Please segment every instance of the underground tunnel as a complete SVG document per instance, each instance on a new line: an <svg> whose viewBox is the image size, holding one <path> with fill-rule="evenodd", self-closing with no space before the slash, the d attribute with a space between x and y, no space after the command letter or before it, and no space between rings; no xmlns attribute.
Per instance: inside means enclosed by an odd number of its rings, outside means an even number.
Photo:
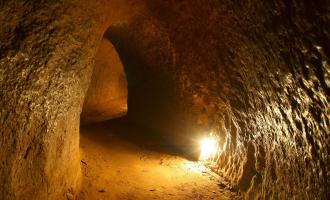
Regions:
<svg viewBox="0 0 330 200"><path fill-rule="evenodd" d="M215 0L108 0L56 1L23 0L19 1L0 1L0 111L0 199L66 199L70 200L99 199L299 199L330 199L330 159L329 155L330 115L329 97L330 91L330 4L327 0L267 0L263 1Z"/></svg>

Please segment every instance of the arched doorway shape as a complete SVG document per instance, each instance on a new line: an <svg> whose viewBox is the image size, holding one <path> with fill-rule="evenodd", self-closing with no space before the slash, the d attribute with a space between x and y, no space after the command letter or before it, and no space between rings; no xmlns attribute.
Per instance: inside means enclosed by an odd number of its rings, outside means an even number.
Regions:
<svg viewBox="0 0 330 200"><path fill-rule="evenodd" d="M110 41L105 37L103 37L101 42L97 53L95 57L95 61L92 78L85 100L81 116L81 123L83 124L103 121L119 117L126 115L127 111L127 97L128 93L127 88L127 81L123 65L114 47Z"/></svg>

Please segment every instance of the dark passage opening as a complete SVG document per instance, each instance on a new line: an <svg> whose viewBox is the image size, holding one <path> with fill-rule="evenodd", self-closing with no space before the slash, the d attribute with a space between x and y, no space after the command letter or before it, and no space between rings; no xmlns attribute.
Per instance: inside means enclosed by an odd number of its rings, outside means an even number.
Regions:
<svg viewBox="0 0 330 200"><path fill-rule="evenodd" d="M161 125L156 123L162 118L161 113L167 112L166 104L171 95L171 87L168 81L160 74L151 74L146 68L147 64L139 53L139 48L136 44L132 43L130 37L122 27L110 27L105 33L100 44L99 50L96 55L92 78L89 89L86 96L81 117L81 132L93 135L93 129L97 130L104 129L103 134L113 134L125 140L154 151L167 153L173 155L182 154L179 150L167 140L163 138L164 132L156 132Z"/></svg>
<svg viewBox="0 0 330 200"><path fill-rule="evenodd" d="M178 119L171 116L176 114L175 106L171 104L174 93L172 83L165 72L153 70L159 66L149 66L144 58L141 46L133 40L123 27L110 27L105 33L96 57L94 71L89 90L86 97L81 118L81 130L80 145L82 152L82 158L81 162L83 174L83 179L81 199L153 199L157 196L168 199L193 199L197 196L201 196L207 199L217 199L222 195L215 181L206 177L206 173L210 172L202 163L188 160L182 157L182 152L166 138L171 138L171 122ZM181 144L187 142L178 140ZM204 190L203 186L209 188Z"/></svg>
<svg viewBox="0 0 330 200"><path fill-rule="evenodd" d="M128 93L127 88L127 80L123 65L118 55L116 50L112 44L107 38L103 37L96 55L92 78L85 100L81 117L82 124L86 124L104 121L126 115L127 111L127 97Z"/></svg>

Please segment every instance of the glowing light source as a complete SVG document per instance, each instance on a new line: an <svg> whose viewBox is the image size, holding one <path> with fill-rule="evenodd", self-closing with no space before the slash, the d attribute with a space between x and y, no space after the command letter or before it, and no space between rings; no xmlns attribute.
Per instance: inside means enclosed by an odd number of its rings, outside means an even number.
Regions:
<svg viewBox="0 0 330 200"><path fill-rule="evenodd" d="M200 153L200 160L206 160L215 156L216 153L218 148L218 144L215 138L209 137L201 140L200 145L201 152Z"/></svg>

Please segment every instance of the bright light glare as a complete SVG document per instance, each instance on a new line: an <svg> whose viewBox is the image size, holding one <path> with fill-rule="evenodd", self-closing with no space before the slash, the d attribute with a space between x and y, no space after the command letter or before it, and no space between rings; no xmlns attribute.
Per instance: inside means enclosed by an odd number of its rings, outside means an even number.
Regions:
<svg viewBox="0 0 330 200"><path fill-rule="evenodd" d="M201 150L200 155L200 160L206 160L216 155L218 145L216 140L213 138L204 138L200 143L201 146L200 147Z"/></svg>

